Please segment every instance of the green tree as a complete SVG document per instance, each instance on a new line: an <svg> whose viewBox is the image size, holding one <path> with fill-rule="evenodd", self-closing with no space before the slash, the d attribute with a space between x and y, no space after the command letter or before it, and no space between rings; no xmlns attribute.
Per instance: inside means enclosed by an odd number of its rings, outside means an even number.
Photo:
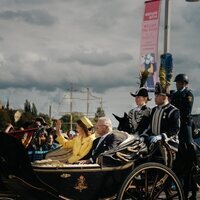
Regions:
<svg viewBox="0 0 200 200"><path fill-rule="evenodd" d="M32 107L31 112L34 116L37 116L37 109L34 103L32 103Z"/></svg>
<svg viewBox="0 0 200 200"><path fill-rule="evenodd" d="M105 112L104 111L101 107L98 107L96 112L95 115L94 121L97 122L100 117L104 117L105 116Z"/></svg>
<svg viewBox="0 0 200 200"><path fill-rule="evenodd" d="M0 120L1 118L0 123L0 130L4 131L6 128L9 122L10 124L11 122L10 118L7 111L8 110L0 110Z"/></svg>
<svg viewBox="0 0 200 200"><path fill-rule="evenodd" d="M7 99L6 109L9 110L9 99Z"/></svg>
<svg viewBox="0 0 200 200"><path fill-rule="evenodd" d="M26 99L25 103L24 104L24 111L27 112L31 112L31 106L30 102Z"/></svg>

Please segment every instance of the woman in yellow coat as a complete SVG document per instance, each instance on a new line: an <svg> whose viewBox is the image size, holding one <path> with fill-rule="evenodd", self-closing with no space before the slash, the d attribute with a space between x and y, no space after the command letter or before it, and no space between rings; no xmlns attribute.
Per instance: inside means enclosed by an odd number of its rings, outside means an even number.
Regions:
<svg viewBox="0 0 200 200"><path fill-rule="evenodd" d="M77 121L77 125L76 129L78 134L77 136L70 140L64 138L64 137L61 133L61 122L59 119L56 123L56 132L57 136L56 141L58 141L60 145L62 145L63 148L72 149L72 153L66 162L69 163L74 163L79 160L81 159L88 154L92 146L93 141L95 138L94 129L93 125L90 120L86 117L85 116L83 117Z"/></svg>

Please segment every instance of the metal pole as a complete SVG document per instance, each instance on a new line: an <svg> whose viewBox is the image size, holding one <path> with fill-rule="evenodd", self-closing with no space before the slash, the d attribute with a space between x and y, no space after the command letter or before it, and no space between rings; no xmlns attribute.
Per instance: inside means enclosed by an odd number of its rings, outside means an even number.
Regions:
<svg viewBox="0 0 200 200"><path fill-rule="evenodd" d="M70 131L74 130L73 129L72 125L73 121L72 113L70 113Z"/></svg>
<svg viewBox="0 0 200 200"><path fill-rule="evenodd" d="M100 98L100 103L101 111L103 109L103 105L102 98Z"/></svg>
<svg viewBox="0 0 200 200"><path fill-rule="evenodd" d="M171 22L171 3L170 1L172 0L165 0L165 14L164 29L164 53L168 53L170 50L170 38Z"/></svg>
<svg viewBox="0 0 200 200"><path fill-rule="evenodd" d="M87 88L87 118L89 114L89 88Z"/></svg>
<svg viewBox="0 0 200 200"><path fill-rule="evenodd" d="M70 113L72 113L72 105L73 91L73 87L71 83L70 92Z"/></svg>
<svg viewBox="0 0 200 200"><path fill-rule="evenodd" d="M186 0L186 2L199 2L200 0Z"/></svg>
<svg viewBox="0 0 200 200"><path fill-rule="evenodd" d="M72 122L73 124L72 115L72 107L73 93L73 87L71 83L70 92L70 129L72 132Z"/></svg>

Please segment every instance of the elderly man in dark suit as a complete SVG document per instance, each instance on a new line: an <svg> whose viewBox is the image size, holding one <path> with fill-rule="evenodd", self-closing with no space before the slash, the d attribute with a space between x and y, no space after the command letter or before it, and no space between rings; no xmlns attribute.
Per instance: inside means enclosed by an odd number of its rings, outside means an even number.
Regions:
<svg viewBox="0 0 200 200"><path fill-rule="evenodd" d="M80 160L79 163L82 164L96 163L96 161L99 155L104 152L117 146L126 139L127 136L122 134L116 134L112 132L112 124L111 120L107 117L102 117L100 118L99 118L97 123L96 124L96 130L97 134L101 137L99 137L93 141L93 145L91 150L84 158L84 160Z"/></svg>

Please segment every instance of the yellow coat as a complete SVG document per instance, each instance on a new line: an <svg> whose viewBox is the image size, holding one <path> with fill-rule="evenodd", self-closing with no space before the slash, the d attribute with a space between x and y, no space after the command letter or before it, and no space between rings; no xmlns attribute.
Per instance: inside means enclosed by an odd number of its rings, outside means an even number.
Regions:
<svg viewBox="0 0 200 200"><path fill-rule="evenodd" d="M92 147L93 141L95 138L95 134L89 135L91 136L85 137L77 136L71 140L69 140L65 139L63 135L58 136L56 139L63 147L64 148L71 148L72 150L72 154L68 160L67 162L69 163L73 163L81 159L86 155L87 155Z"/></svg>

